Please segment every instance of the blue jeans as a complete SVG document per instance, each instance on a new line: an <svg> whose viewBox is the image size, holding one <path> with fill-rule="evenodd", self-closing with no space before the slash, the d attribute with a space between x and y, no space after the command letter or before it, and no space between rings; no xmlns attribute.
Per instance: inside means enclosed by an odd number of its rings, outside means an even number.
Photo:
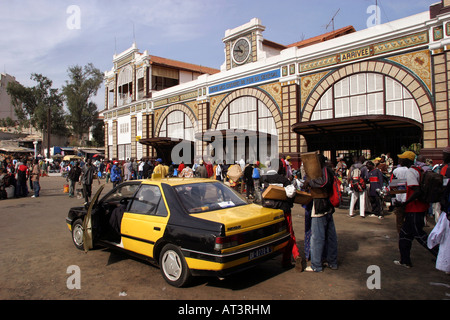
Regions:
<svg viewBox="0 0 450 320"><path fill-rule="evenodd" d="M39 197L40 186L39 181L33 181L33 189L35 197Z"/></svg>
<svg viewBox="0 0 450 320"><path fill-rule="evenodd" d="M314 271L322 271L322 258L325 258L330 267L337 267L337 236L332 213L321 217L313 217L311 227L312 234L311 237L311 265Z"/></svg>
<svg viewBox="0 0 450 320"><path fill-rule="evenodd" d="M76 181L69 179L69 196L73 197L75 193L76 183Z"/></svg>

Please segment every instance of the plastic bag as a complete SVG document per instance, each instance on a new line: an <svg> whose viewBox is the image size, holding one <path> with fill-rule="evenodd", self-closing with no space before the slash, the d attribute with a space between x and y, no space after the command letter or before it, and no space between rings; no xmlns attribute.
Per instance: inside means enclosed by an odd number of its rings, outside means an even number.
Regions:
<svg viewBox="0 0 450 320"><path fill-rule="evenodd" d="M286 195L288 198L292 198L296 196L296 189L294 185L289 185L285 187Z"/></svg>

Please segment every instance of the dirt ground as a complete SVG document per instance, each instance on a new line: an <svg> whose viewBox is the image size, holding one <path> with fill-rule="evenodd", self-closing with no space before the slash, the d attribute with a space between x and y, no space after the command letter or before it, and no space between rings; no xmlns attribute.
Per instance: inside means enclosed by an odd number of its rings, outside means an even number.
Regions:
<svg viewBox="0 0 450 320"><path fill-rule="evenodd" d="M168 285L163 279L158 268L120 253L104 249L97 249L86 254L75 248L65 221L69 208L83 203L82 199L70 198L62 191L65 180L59 176L41 178L42 189L40 198L28 198L0 200L0 240L2 247L0 254L0 300L200 300L265 301L272 300L443 300L450 297L450 276L435 269L435 259L417 241L413 243L412 256L414 268L408 269L394 265L393 260L398 258L398 236L396 232L394 215L388 215L382 220L372 217L362 218L358 217L350 218L347 209L338 209L334 216L338 237L338 270L327 269L321 273L297 272L294 268L286 270L281 267L281 257L275 258L257 267L222 280L214 278L197 278L191 286L179 289ZM293 222L299 248L303 251L304 233L304 209L297 204L293 211ZM69 289L67 283L72 273L72 265L80 269L81 289ZM435 222L430 220L425 231L430 232ZM99 186L94 182L94 192ZM112 187L109 183L104 192ZM379 288L374 288L374 284L379 284Z"/></svg>

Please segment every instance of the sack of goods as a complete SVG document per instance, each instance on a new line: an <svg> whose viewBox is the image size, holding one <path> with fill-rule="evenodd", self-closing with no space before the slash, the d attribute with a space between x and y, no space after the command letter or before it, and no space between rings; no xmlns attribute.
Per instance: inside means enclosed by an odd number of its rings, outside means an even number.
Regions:
<svg viewBox="0 0 450 320"><path fill-rule="evenodd" d="M234 181L238 181L243 175L243 172L240 166L238 165L232 165L228 170L227 174L230 179Z"/></svg>
<svg viewBox="0 0 450 320"><path fill-rule="evenodd" d="M350 186L353 191L360 192L364 191L366 188L366 184L364 180L361 176L361 172L360 168L354 168L351 173L351 177Z"/></svg>

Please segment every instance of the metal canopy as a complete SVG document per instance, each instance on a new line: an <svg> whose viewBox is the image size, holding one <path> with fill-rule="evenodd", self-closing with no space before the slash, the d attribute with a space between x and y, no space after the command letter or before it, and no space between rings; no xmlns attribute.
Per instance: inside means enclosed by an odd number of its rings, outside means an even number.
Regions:
<svg viewBox="0 0 450 320"><path fill-rule="evenodd" d="M173 147L186 140L176 138L164 137L157 137L155 138L140 139L139 142L144 145L154 147L157 153L157 158L161 158L164 163L169 164L173 161L171 155ZM194 142L192 142L192 149Z"/></svg>
<svg viewBox="0 0 450 320"><path fill-rule="evenodd" d="M392 129L397 129L418 127L423 131L423 125L411 119L393 116L382 116L370 115L372 116L348 117L298 123L292 126L292 130L297 133L306 137L321 134L331 135L342 134L351 134L371 131L375 130L388 131Z"/></svg>
<svg viewBox="0 0 450 320"><path fill-rule="evenodd" d="M402 146L408 146L413 143L419 142L422 143L423 135L423 125L411 119L401 117L380 115L380 116L373 115L369 116L349 117L299 123L292 126L292 130L305 138L309 150L330 150L333 158L336 150L370 150L372 154L379 154L389 152L400 152Z"/></svg>

